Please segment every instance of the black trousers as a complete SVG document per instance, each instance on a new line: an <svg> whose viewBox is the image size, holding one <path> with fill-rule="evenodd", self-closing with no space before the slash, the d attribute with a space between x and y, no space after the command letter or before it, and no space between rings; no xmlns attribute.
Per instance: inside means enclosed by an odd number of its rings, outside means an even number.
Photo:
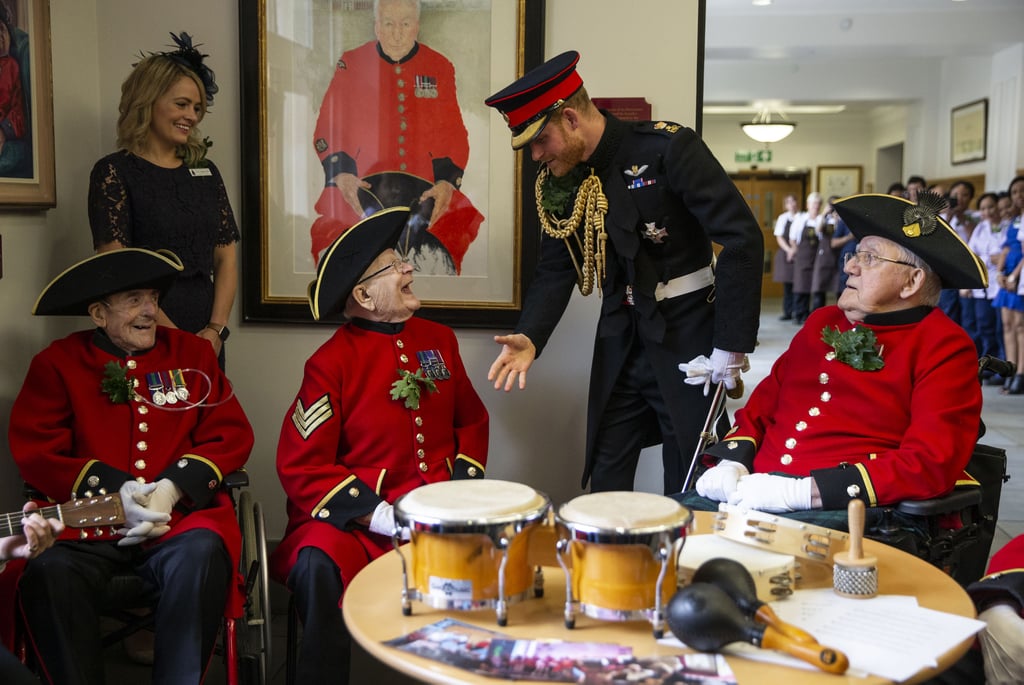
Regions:
<svg viewBox="0 0 1024 685"><path fill-rule="evenodd" d="M296 670L296 682L338 685L348 685L351 661L351 637L344 622L340 605L343 588L339 569L325 552L315 547L305 547L299 551L296 563L289 575L287 583L292 592L303 629Z"/></svg>
<svg viewBox="0 0 1024 685"><path fill-rule="evenodd" d="M600 420L594 451L594 459L590 479L591 492L619 490L630 491L634 489L635 474L640 452L647 438L647 433L643 428L649 421L649 412L654 411L661 434L665 492L677 491L681 488L685 473L675 432L652 366L639 336L634 336L628 357L617 379ZM679 382L684 382L680 373Z"/></svg>
<svg viewBox="0 0 1024 685"><path fill-rule="evenodd" d="M115 573L130 571L137 573L156 595L153 684L199 683L209 662L226 604L231 576L230 561L221 537L211 530L197 529L177 535L148 549L116 546L113 542L60 542L27 564L19 584L19 601L33 647L38 656L44 681L61 685L96 684L105 682L99 622L106 585Z"/></svg>
<svg viewBox="0 0 1024 685"><path fill-rule="evenodd" d="M20 662L18 658L4 647L0 645L0 681L6 685L39 685L38 679Z"/></svg>

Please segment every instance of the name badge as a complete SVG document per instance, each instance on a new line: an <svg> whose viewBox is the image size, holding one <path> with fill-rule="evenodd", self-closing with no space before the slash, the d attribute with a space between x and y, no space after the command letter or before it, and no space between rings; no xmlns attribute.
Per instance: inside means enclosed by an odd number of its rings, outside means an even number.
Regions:
<svg viewBox="0 0 1024 685"><path fill-rule="evenodd" d="M188 170L193 177L207 176L212 176L212 171L208 168L192 168Z"/></svg>

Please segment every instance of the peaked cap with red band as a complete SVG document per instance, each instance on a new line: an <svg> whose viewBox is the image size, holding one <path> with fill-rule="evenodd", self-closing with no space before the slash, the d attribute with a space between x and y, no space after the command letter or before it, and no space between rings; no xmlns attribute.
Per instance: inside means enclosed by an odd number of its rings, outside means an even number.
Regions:
<svg viewBox="0 0 1024 685"><path fill-rule="evenodd" d="M567 51L538 66L510 85L486 99L485 104L500 111L512 132L512 149L520 149L537 137L545 127L552 113L583 86L582 79L576 71L579 55L577 51Z"/></svg>

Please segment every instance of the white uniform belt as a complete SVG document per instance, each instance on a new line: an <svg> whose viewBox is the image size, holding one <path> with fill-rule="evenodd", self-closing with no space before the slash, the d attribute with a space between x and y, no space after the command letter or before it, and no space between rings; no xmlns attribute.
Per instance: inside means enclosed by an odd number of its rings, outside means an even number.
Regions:
<svg viewBox="0 0 1024 685"><path fill-rule="evenodd" d="M714 284L714 272L712 266L709 265L694 272L674 278L666 283L658 283L655 289L655 297L656 301L673 298L693 292Z"/></svg>

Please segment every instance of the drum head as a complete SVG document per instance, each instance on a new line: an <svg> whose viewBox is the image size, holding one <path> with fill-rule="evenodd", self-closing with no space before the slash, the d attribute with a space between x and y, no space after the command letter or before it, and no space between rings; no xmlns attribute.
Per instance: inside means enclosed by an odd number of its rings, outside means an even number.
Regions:
<svg viewBox="0 0 1024 685"><path fill-rule="evenodd" d="M579 496L562 505L555 516L558 521L571 529L616 534L639 534L659 532L688 526L692 518L692 512L676 501L666 496L643 492L613 491Z"/></svg>
<svg viewBox="0 0 1024 685"><path fill-rule="evenodd" d="M441 524L452 523L468 526L480 525L485 526L540 518L547 512L549 501L546 496L523 484L493 479L476 479L438 482L422 486L400 497L395 504L396 522L411 523Z"/></svg>

